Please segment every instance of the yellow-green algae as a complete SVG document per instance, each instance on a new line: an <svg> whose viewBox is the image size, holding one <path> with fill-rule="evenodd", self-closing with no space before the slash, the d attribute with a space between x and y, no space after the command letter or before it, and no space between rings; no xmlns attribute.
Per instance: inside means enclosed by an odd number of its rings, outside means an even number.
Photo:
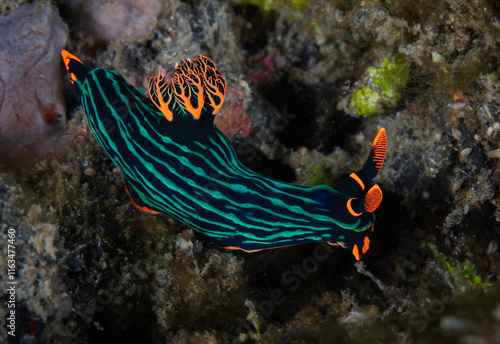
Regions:
<svg viewBox="0 0 500 344"><path fill-rule="evenodd" d="M268 11L273 10L278 12L284 9L300 10L305 8L309 5L307 0L287 0L283 1L271 0L240 0L240 2L244 4L248 4L260 7L263 10Z"/></svg>
<svg viewBox="0 0 500 344"><path fill-rule="evenodd" d="M445 264L450 274L458 278L461 282L464 287L471 288L476 285L480 286L480 287L486 291L491 287L491 283L483 282L481 277L477 275L474 267L467 259L462 262L458 262L457 260L451 260L446 257L443 253L439 252L435 245L427 242L427 245L437 257L441 261Z"/></svg>
<svg viewBox="0 0 500 344"><path fill-rule="evenodd" d="M357 110L357 114L371 116L378 114L380 112L377 108L377 105L380 99L380 94L369 86L364 85L360 90L356 91L352 99L356 106Z"/></svg>
<svg viewBox="0 0 500 344"><path fill-rule="evenodd" d="M356 106L356 114L361 115L373 116L381 113L383 107L394 107L401 98L403 87L407 84L409 77L409 72L405 62L405 59L399 56L397 57L389 56L384 58L378 67L373 66L367 67L367 73L369 77L369 83L357 90L350 101Z"/></svg>

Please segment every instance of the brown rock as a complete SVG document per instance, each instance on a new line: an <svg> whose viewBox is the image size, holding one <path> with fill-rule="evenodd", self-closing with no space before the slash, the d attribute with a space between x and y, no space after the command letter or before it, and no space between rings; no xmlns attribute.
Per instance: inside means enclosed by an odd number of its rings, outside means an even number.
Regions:
<svg viewBox="0 0 500 344"><path fill-rule="evenodd" d="M37 11L32 4L24 4L0 20L0 160L16 168L22 163L29 163L33 158L55 150L55 142L65 128L65 104L63 96L60 69L60 50L65 46L68 35L67 25L60 19L56 7L49 6Z"/></svg>
<svg viewBox="0 0 500 344"><path fill-rule="evenodd" d="M150 28L155 22L161 9L161 2L158 0L144 0L140 1L132 0L116 0L111 3L100 0L71 0L70 5L75 15L75 20L79 28L94 37L97 42L107 42L117 40L135 40L145 36Z"/></svg>

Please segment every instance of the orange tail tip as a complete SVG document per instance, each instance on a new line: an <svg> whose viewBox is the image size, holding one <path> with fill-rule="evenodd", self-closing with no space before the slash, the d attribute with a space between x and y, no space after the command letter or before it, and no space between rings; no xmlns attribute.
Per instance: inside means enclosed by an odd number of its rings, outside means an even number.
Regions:
<svg viewBox="0 0 500 344"><path fill-rule="evenodd" d="M372 149L375 154L373 161L375 162L378 172L380 171L383 165L385 157L387 144L387 138L385 130L386 129L382 127L379 131L373 142L372 147Z"/></svg>
<svg viewBox="0 0 500 344"><path fill-rule="evenodd" d="M68 59L74 59L82 63L78 58L66 50L62 49L64 50L61 50L61 54L64 60L66 61Z"/></svg>
<svg viewBox="0 0 500 344"><path fill-rule="evenodd" d="M365 197L364 203L363 205L366 212L373 212L378 208L381 203L382 199L383 196L382 191L378 185L375 185L369 189Z"/></svg>
<svg viewBox="0 0 500 344"><path fill-rule="evenodd" d="M83 64L83 62L75 56L67 51L66 50L62 50L61 53L63 60L67 69L69 68L69 63L71 60L75 60Z"/></svg>
<svg viewBox="0 0 500 344"><path fill-rule="evenodd" d="M77 80L75 74L70 72L69 63L72 61L70 60L75 60L82 64L83 64L83 62L75 56L65 50L62 50L61 53L64 63L69 75L70 75L71 81L73 83Z"/></svg>

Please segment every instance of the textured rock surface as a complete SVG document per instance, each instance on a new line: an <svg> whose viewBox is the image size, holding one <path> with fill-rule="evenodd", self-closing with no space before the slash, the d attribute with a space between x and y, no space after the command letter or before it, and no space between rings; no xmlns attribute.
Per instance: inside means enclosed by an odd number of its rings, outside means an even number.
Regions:
<svg viewBox="0 0 500 344"><path fill-rule="evenodd" d="M8 327L6 319L11 310L15 310L15 340L10 342L33 343L40 323L56 322L68 316L71 309L71 301L59 277L64 269L60 264L56 264L56 252L62 254L66 252L59 246L62 242L59 238L58 224L55 220L54 214L46 210L42 213L42 207L37 204L36 198L26 199L26 190L5 174L0 173L0 206L2 210L0 226L1 235L0 258L0 267L3 271L0 275L0 282L5 288L0 289L0 298L5 301L9 300L15 307L5 307L6 303L0 307L0 343L8 343L7 338L14 339L6 334L13 329ZM16 271L13 281L7 273L7 267L12 265L13 260ZM7 288L9 282L17 282L16 294L10 294ZM7 242L7 233L11 235Z"/></svg>
<svg viewBox="0 0 500 344"><path fill-rule="evenodd" d="M227 98L221 113L234 147L250 168L281 180L311 185L322 183L332 185L363 165L378 127L385 126L388 136L387 158L377 181L384 193L368 254L356 265L349 251L315 245L304 245L254 253L230 252L213 247L190 229L166 216L155 216L135 210L125 192L123 175L96 142L80 107L74 110L66 126L71 148L65 157L44 160L19 183L0 167L0 244L8 228L17 229L18 299L18 342L27 343L255 343L499 343L500 334L500 225L500 51L497 46L500 38L500 8L494 0L415 2L387 0L343 1L310 0L294 2L277 0L228 2L164 0L162 11L146 36L133 40L96 43L92 36L73 33L67 48L90 65L115 69L137 86L147 86L148 78L162 68L171 75L179 59L203 54L213 59L228 81ZM350 101L357 90L371 85L370 77L388 56L405 59L410 79L401 91L398 104L384 104L384 113L375 117L351 116ZM82 14L72 10L66 0L56 2L64 19L75 26ZM0 343L6 342L6 307L0 307ZM4 283L7 260L5 246L0 246L0 283ZM0 291L0 298L6 300L6 290ZM117 4L115 0L104 0L100 3ZM263 72L248 76L248 70Z"/></svg>
<svg viewBox="0 0 500 344"><path fill-rule="evenodd" d="M161 3L157 0L136 1L132 0L118 0L111 3L104 3L100 0L73 0L69 3L75 14L75 19L80 29L90 34L99 42L107 42L120 39L129 40L139 39L145 35L154 23L161 9Z"/></svg>
<svg viewBox="0 0 500 344"><path fill-rule="evenodd" d="M26 162L32 160L34 156L44 154L55 149L54 143L65 127L65 108L61 85L59 52L65 46L68 35L67 25L61 20L55 7L50 6L38 11L30 4L25 4L5 17L0 19L0 156L4 161L17 164L21 161Z"/></svg>

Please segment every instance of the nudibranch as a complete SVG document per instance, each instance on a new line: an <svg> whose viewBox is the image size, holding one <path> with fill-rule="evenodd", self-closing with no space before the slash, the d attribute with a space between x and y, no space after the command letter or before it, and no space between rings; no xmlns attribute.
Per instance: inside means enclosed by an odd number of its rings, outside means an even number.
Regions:
<svg viewBox="0 0 500 344"><path fill-rule="evenodd" d="M251 171L239 161L230 142L212 122L223 102L226 88L226 80L210 58L200 56L194 60L183 60L177 67L173 78L169 83L161 72L149 80L149 99L142 91L131 86L117 73L109 69L88 67L72 54L63 50L62 56L69 75L81 102L96 140L114 162L124 173L127 191L134 205L141 210L155 214L167 214L190 226L204 238L220 247L250 252L312 242L324 242L350 249L357 260L368 250L375 217L373 213L381 203L382 192L378 185L368 186L381 169L384 161L387 141L385 130L381 128L374 140L366 163L359 172L352 173L334 189L325 185L309 187L287 183L272 179Z"/></svg>

